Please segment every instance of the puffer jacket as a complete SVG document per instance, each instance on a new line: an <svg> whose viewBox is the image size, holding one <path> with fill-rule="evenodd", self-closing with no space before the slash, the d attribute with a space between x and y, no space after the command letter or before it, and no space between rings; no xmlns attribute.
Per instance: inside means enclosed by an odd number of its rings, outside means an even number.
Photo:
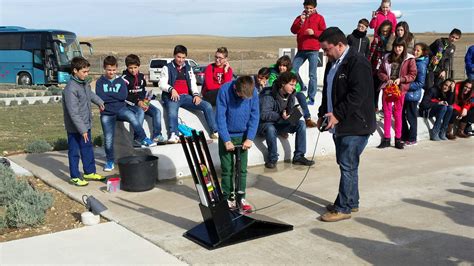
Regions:
<svg viewBox="0 0 474 266"><path fill-rule="evenodd" d="M417 70L415 60L413 55L407 54L400 66L400 70L399 74L400 82L399 88L404 95L409 89L410 83L414 81L417 74ZM390 79L391 73L391 65L388 61L389 54L384 56L383 62L378 72L378 77L382 83L380 87L382 89L386 88L387 83Z"/></svg>
<svg viewBox="0 0 474 266"><path fill-rule="evenodd" d="M427 57L420 57L415 59L416 61L416 65L417 71L416 80L411 83L410 84L409 89L405 96L405 101L416 102L417 102L421 99L423 90L424 90L426 76L428 63L429 63L429 58Z"/></svg>

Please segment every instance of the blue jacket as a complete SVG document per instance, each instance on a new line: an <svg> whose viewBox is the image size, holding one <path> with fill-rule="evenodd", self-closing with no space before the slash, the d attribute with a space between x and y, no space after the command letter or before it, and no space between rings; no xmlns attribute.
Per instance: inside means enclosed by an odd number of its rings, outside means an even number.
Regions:
<svg viewBox="0 0 474 266"><path fill-rule="evenodd" d="M410 84L409 89L405 96L405 100L408 101L413 102L417 102L421 99L423 90L425 85L426 76L428 63L429 63L429 57L420 57L416 59L417 75L415 81L414 81Z"/></svg>
<svg viewBox="0 0 474 266"><path fill-rule="evenodd" d="M474 73L474 45L471 45L468 49L468 50L465 56L465 66L466 72L469 78L469 75L473 75Z"/></svg>
<svg viewBox="0 0 474 266"><path fill-rule="evenodd" d="M102 75L96 83L96 94L104 101L105 105L105 110L100 115L114 115L118 113L122 108L126 106L125 100L127 99L128 94L127 85L124 79L117 77L112 81L103 76Z"/></svg>
<svg viewBox="0 0 474 266"><path fill-rule="evenodd" d="M234 137L247 136L245 138L253 141L257 132L260 114L259 111L259 97L256 89L254 89L252 98L244 99L238 96L235 92L235 81L231 81L222 85L218 93L216 104L216 121L220 138L225 142L230 141L230 137Z"/></svg>

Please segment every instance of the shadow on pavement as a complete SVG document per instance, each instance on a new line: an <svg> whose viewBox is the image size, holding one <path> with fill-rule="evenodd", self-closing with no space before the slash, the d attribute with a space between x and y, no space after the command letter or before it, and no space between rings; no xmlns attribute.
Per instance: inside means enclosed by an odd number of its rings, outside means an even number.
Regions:
<svg viewBox="0 0 474 266"><path fill-rule="evenodd" d="M145 206L141 204L119 197L117 198L124 202L129 203L131 206L122 203L114 200L110 200L110 202L122 207L141 213L145 214L158 219L186 230L190 229L199 224L197 222L181 217L177 216Z"/></svg>
<svg viewBox="0 0 474 266"><path fill-rule="evenodd" d="M380 231L388 238L388 242L366 239L358 237L349 237L323 229L312 229L311 232L316 235L330 241L340 243L353 250L354 254L371 264L380 265L452 265L466 262L470 263L474 262L474 239L460 236L426 230L415 230L402 227L385 224L371 219L363 218L354 218L357 222Z"/></svg>
<svg viewBox="0 0 474 266"><path fill-rule="evenodd" d="M474 183L470 182L462 182L459 184L465 185L463 186L474 187Z"/></svg>
<svg viewBox="0 0 474 266"><path fill-rule="evenodd" d="M458 224L467 226L474 227L474 216L471 214L474 213L474 205L459 202L451 201L445 203L450 206L445 206L425 201L414 199L404 199L402 201L415 205L436 210L443 211L447 217L451 219L454 222Z"/></svg>
<svg viewBox="0 0 474 266"><path fill-rule="evenodd" d="M283 186L277 183L273 178L267 176L259 175L257 177L257 181L253 187L260 190L265 191L269 193L277 196L283 198L289 197L288 199L307 208L312 211L316 211L317 213L322 214L326 212L326 205L333 203L326 200L310 194L299 190L290 196L298 184L295 184L295 188L291 188Z"/></svg>

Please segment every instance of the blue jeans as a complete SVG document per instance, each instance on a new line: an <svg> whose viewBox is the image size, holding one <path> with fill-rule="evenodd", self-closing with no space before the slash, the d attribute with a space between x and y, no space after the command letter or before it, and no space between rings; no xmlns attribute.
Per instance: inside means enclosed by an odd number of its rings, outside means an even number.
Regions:
<svg viewBox="0 0 474 266"><path fill-rule="evenodd" d="M432 130L439 133L440 130L446 130L451 119L451 116L453 111L453 107L451 106L440 105L436 105L431 108L429 113L429 117L435 117L435 122Z"/></svg>
<svg viewBox="0 0 474 266"><path fill-rule="evenodd" d="M306 120L307 119L311 118L311 116L310 112L308 108L308 105L306 101L306 96L301 92L297 92L295 95L296 98L299 104L300 105L303 112L303 116Z"/></svg>
<svg viewBox="0 0 474 266"><path fill-rule="evenodd" d="M361 155L368 142L369 135L361 136L344 136L338 137L333 134L336 150L336 157L338 165L339 165L341 174L339 188L339 192L334 204L336 212L337 211L342 213L351 214L351 209L359 207L358 173L360 155Z"/></svg>
<svg viewBox="0 0 474 266"><path fill-rule="evenodd" d="M106 155L107 161L114 161L114 150L113 143L114 145L115 125L117 120L122 121L129 122L131 127L133 128L136 139L141 142L146 136L141 123L139 121L136 116L136 114L127 107L122 107L116 115L100 115L101 123L103 131L104 139L104 148Z"/></svg>
<svg viewBox="0 0 474 266"><path fill-rule="evenodd" d="M304 121L300 120L294 126L286 122L281 123L267 122L261 122L258 129L259 135L265 136L268 151L268 155L267 162L274 163L278 161L278 156L276 139L278 134L289 133L296 133L294 159L304 156L306 151L306 126Z"/></svg>
<svg viewBox="0 0 474 266"><path fill-rule="evenodd" d="M318 58L319 53L318 51L306 50L299 50L296 55L293 61L293 67L298 74L299 69L304 62L308 59L309 65L309 76L308 93L308 97L314 102L315 97L317 90L317 68L319 57Z"/></svg>
<svg viewBox="0 0 474 266"><path fill-rule="evenodd" d="M67 133L68 141L68 157L70 176L72 178L81 178L81 175L79 171L79 159L83 160L82 161L84 174L89 174L96 173L95 160L92 141L91 130L89 129L87 133L89 139L86 143L81 133Z"/></svg>
<svg viewBox="0 0 474 266"><path fill-rule="evenodd" d="M177 102L171 100L168 95L163 95L163 101L168 114L168 128L169 126L168 134L170 137L171 133L179 134L178 129L178 113L180 106L188 110L199 110L203 112L211 133L217 132L217 128L213 112L213 109L210 103L204 100L203 99L199 105L195 105L193 102L193 96L182 94Z"/></svg>
<svg viewBox="0 0 474 266"><path fill-rule="evenodd" d="M135 112L137 118L142 128L145 117L145 115L149 116L152 118L153 126L152 125L153 131L151 137L150 135L151 139L163 134L160 132L162 131L161 124L161 111L156 107L150 104L148 109L145 113L142 108L137 105L128 107L131 109ZM135 135L136 139L138 139L138 135Z"/></svg>

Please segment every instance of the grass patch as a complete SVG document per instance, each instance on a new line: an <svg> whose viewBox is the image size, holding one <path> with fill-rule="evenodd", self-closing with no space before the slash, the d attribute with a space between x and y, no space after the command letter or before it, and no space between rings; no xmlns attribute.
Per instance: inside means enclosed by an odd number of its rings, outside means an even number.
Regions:
<svg viewBox="0 0 474 266"><path fill-rule="evenodd" d="M55 143L58 139L67 137L64 125L63 112L61 104L49 104L45 105L33 105L6 107L0 107L0 143L1 151L12 151L23 150L27 144L39 139L43 139L51 143ZM93 137L98 136L102 136L102 130L100 124L99 112L98 108L93 105L93 124L92 133Z"/></svg>

